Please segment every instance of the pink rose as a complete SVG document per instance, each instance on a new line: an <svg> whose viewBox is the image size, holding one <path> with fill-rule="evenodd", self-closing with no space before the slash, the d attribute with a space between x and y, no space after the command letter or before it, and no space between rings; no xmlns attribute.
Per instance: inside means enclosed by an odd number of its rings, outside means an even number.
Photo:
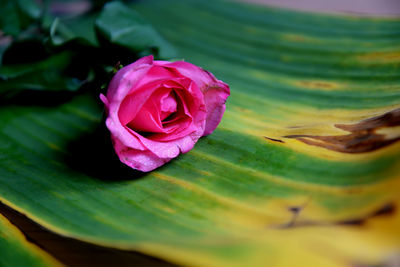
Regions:
<svg viewBox="0 0 400 267"><path fill-rule="evenodd" d="M118 71L111 81L106 97L101 94L100 98L104 103L108 114L106 124L111 133L114 148L121 161L132 168L147 172L159 167L177 156L181 153L185 153L192 149L199 138L212 133L219 123L225 110L225 102L230 93L229 86L221 81L217 80L212 74L192 64L182 61L173 62L161 61L153 61L153 55L142 58Z"/></svg>

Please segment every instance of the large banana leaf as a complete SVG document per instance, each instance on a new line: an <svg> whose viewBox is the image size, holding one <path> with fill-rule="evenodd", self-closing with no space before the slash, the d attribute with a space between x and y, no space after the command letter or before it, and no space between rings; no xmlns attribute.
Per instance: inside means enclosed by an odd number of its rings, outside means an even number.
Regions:
<svg viewBox="0 0 400 267"><path fill-rule="evenodd" d="M0 107L0 197L2 201L49 229L63 235L107 246L140 251L180 264L211 266L300 266L379 265L395 261L400 251L400 130L400 19L380 19L319 15L225 2L224 1L146 1L132 6L152 22L179 50L184 59L204 67L231 85L232 92L222 124L213 134L200 140L193 150L150 174L140 175L119 164L102 132L102 111L97 98L85 93L61 104L52 103L47 107L9 105Z"/></svg>

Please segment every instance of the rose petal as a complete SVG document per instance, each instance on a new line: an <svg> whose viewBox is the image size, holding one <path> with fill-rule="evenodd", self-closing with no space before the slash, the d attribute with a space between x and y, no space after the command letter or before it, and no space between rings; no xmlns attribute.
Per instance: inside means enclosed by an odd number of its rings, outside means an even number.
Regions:
<svg viewBox="0 0 400 267"><path fill-rule="evenodd" d="M120 161L133 168L141 171L146 172L153 170L163 165L167 162L173 158L161 158L149 151L144 151L133 149L128 148L116 139L114 142L114 148L120 160Z"/></svg>
<svg viewBox="0 0 400 267"><path fill-rule="evenodd" d="M167 95L163 96L160 101L161 111L160 117L163 122L168 116L169 116L177 111L177 102L175 98L176 97L173 91L171 89L171 92Z"/></svg>
<svg viewBox="0 0 400 267"><path fill-rule="evenodd" d="M137 82L141 79L151 66L153 62L153 57L152 55L145 57L138 60L131 64L124 67L117 72L111 81L108 88L107 95L109 102L111 102L116 98L121 100L120 96L123 95L123 96L129 93L129 90L126 90L126 86L131 88ZM142 71L138 72L141 68ZM120 86L124 84L125 86Z"/></svg>
<svg viewBox="0 0 400 267"><path fill-rule="evenodd" d="M109 106L109 102L107 98L104 94L100 94L99 97L105 106L105 107L108 113Z"/></svg>
<svg viewBox="0 0 400 267"><path fill-rule="evenodd" d="M128 127L133 130L137 132L162 133L164 132L164 130L157 115L158 114L154 114L154 110L150 108L144 107L141 110L133 120L127 124Z"/></svg>
<svg viewBox="0 0 400 267"><path fill-rule="evenodd" d="M204 87L211 82L211 83L215 83L214 82L211 78L210 80L209 74L199 67L187 62L183 61L168 62L166 61L154 61L153 64L176 70L177 72L193 81L199 86L200 90Z"/></svg>
<svg viewBox="0 0 400 267"><path fill-rule="evenodd" d="M205 124L206 113L202 95L195 83L189 81L189 84L186 84L187 88L183 89L176 89L175 91L179 103L177 112L173 121L169 122L164 122L164 129L171 127L174 127L173 131L169 131L168 134L156 134L151 137L152 140L163 141L171 141L179 139L194 132L199 129L204 130ZM189 95L188 91L193 92Z"/></svg>
<svg viewBox="0 0 400 267"><path fill-rule="evenodd" d="M204 96L207 113L206 126L205 124L204 136L212 133L216 128L220 122L225 111L225 104L226 100L230 94L229 87L225 84L221 82L216 88L211 86L207 88L204 92Z"/></svg>
<svg viewBox="0 0 400 267"><path fill-rule="evenodd" d="M165 68L160 66L154 65L153 64L144 77L135 85L135 88L139 88L147 84L152 83L156 81L160 81L160 84L163 80L167 80L180 77L180 74L175 70L171 68ZM128 93L132 93L132 90L131 92Z"/></svg>
<svg viewBox="0 0 400 267"><path fill-rule="evenodd" d="M127 124L135 118L142 108L146 103L153 93L158 89L156 84L155 84L141 90L135 94L131 94L125 97L125 98L120 104L119 111L118 109L118 113L119 121L120 119L122 125L126 125Z"/></svg>
<svg viewBox="0 0 400 267"><path fill-rule="evenodd" d="M121 124L110 117L109 116L106 120L106 125L109 130L111 134L111 138L113 141L117 140L119 141L126 147L139 150L146 150L146 148L135 135L132 135L127 127L121 125Z"/></svg>
<svg viewBox="0 0 400 267"><path fill-rule="evenodd" d="M208 135L212 133L220 122L222 117L225 110L225 104L226 100L230 94L230 90L228 85L221 81L216 79L213 74L198 67L190 63L182 61L171 62L161 61L154 61L154 64L174 69L184 76L188 77L196 83L204 95L204 100L207 112L207 116L205 130L203 135Z"/></svg>
<svg viewBox="0 0 400 267"><path fill-rule="evenodd" d="M127 124L131 129L139 132L162 133L167 134L171 132L171 128L164 128L164 122L161 120L172 113L177 111L177 103L175 99L175 93L172 92L172 89L162 87L154 91L152 95L148 98L146 102L134 118ZM127 113L128 107L126 110L121 108L119 113ZM129 102L129 106L136 105ZM168 110L163 112L161 109ZM121 119L124 123L126 120ZM132 98L128 98L125 100L129 100ZM138 100L134 97L135 101Z"/></svg>

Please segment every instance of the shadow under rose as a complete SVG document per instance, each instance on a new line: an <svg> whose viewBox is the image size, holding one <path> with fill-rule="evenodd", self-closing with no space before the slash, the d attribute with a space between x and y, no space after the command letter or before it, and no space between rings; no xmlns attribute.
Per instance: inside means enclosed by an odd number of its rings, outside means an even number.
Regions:
<svg viewBox="0 0 400 267"><path fill-rule="evenodd" d="M89 176L98 179L111 182L114 181L122 181L139 179L147 174L133 169L132 169L121 162L115 152L111 141L109 132L102 122L94 131L81 137L69 144L68 148L69 154L65 160L69 167L77 171L84 173Z"/></svg>
<svg viewBox="0 0 400 267"><path fill-rule="evenodd" d="M23 106L37 106L52 107L56 107L69 101L76 96L76 92L64 91L43 91L27 90L23 90L25 91L16 92L8 95L4 95L0 94L0 106L3 107L8 105Z"/></svg>

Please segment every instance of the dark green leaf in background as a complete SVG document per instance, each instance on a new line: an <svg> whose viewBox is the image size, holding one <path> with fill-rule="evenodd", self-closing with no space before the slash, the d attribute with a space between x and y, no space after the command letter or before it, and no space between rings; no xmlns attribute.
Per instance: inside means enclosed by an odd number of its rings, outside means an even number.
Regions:
<svg viewBox="0 0 400 267"><path fill-rule="evenodd" d="M36 1L32 0L17 0L13 1L5 0L0 0L0 30L7 35L17 36L21 31L28 27L30 23L39 18L41 10Z"/></svg>
<svg viewBox="0 0 400 267"><path fill-rule="evenodd" d="M95 35L94 22L96 18L96 14L83 14L85 15L75 16L71 18L58 18L54 19L50 27L50 40L52 45L56 46L60 46L72 41L96 47L99 47L97 39Z"/></svg>
<svg viewBox="0 0 400 267"><path fill-rule="evenodd" d="M40 10L35 4L22 1L2 1L4 17L11 21L13 16L22 12L27 18L31 18L31 28L20 34L22 22L15 17L15 23L4 21L2 26L5 34L19 35L17 37L7 39L7 43L1 44L0 93L0 98L6 99L18 97L23 91L76 91L84 86L98 94L102 85L106 85L112 77L112 68L118 64L129 64L144 55L153 54L157 57L166 59L176 56L174 48L144 19L139 14L118 2L107 4L99 14L92 12L71 16L56 17L49 12L43 10L41 19L43 23L39 23ZM97 37L102 41L100 45ZM9 17L6 12L12 13Z"/></svg>
<svg viewBox="0 0 400 267"><path fill-rule="evenodd" d="M113 44L134 52L139 53L143 56L147 54L155 54L162 58L173 58L177 55L175 50L155 29L135 11L119 2L113 2L105 5L104 9L99 17L96 21L96 30L99 36L100 40Z"/></svg>
<svg viewBox="0 0 400 267"><path fill-rule="evenodd" d="M0 96L5 93L15 94L24 90L36 90L57 91L61 90L76 91L81 85L83 81L75 77L71 77L67 72L72 63L74 56L72 52L67 51L57 54L55 54L44 60L36 62L23 64L15 64L4 66L0 69Z"/></svg>

